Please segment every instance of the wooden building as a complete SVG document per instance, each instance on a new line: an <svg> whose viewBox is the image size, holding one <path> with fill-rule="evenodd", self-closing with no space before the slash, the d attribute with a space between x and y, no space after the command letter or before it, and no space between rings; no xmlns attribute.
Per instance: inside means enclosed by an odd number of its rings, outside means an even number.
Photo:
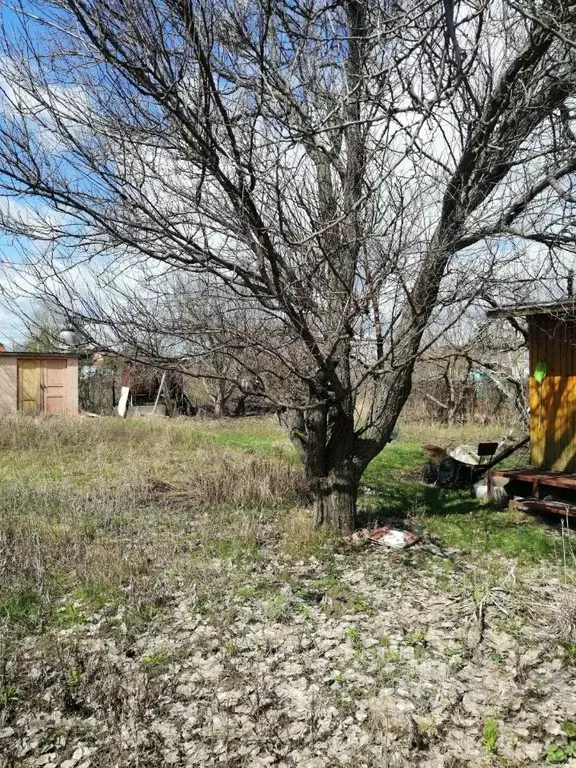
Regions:
<svg viewBox="0 0 576 768"><path fill-rule="evenodd" d="M576 507L567 508L569 502L576 504L576 466L576 300L571 299L560 302L536 305L510 307L488 312L491 317L525 317L528 326L529 370L528 390L530 413L530 467L522 470L499 471L492 474L509 478L508 494L525 496L524 506L537 509L544 508L548 511L574 513ZM554 501L559 496L565 496L565 503ZM545 504L544 498L551 500Z"/></svg>
<svg viewBox="0 0 576 768"><path fill-rule="evenodd" d="M51 353L7 352L0 352L0 414L20 412L34 415L42 413L53 414L78 414L78 356L73 353Z"/></svg>

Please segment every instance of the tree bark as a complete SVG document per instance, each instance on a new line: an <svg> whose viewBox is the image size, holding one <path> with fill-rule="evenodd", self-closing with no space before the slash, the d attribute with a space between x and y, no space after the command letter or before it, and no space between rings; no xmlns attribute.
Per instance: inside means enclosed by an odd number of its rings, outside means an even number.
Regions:
<svg viewBox="0 0 576 768"><path fill-rule="evenodd" d="M322 528L345 534L353 531L356 525L357 496L360 479L367 462L362 462L356 450L353 418L345 415L342 409L330 408L320 403L317 408L308 412L284 410L278 414L281 425L287 430L291 440L303 462L313 500L315 527ZM376 454L370 452L369 460Z"/></svg>
<svg viewBox="0 0 576 768"><path fill-rule="evenodd" d="M215 391L211 390L208 385L207 381L203 379L204 388L211 399L213 404L213 414L215 418L220 418L228 415L227 410L227 403L230 393L226 391L225 381L217 381Z"/></svg>
<svg viewBox="0 0 576 768"><path fill-rule="evenodd" d="M354 530L356 523L356 507L359 482L354 477L338 472L331 472L328 476L320 478L313 478L311 484L314 497L314 506L315 526L345 533L350 533Z"/></svg>

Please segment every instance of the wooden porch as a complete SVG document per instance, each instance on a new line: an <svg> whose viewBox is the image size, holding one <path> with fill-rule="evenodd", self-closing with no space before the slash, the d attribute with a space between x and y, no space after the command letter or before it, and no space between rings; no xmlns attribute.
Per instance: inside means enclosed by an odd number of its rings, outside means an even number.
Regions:
<svg viewBox="0 0 576 768"><path fill-rule="evenodd" d="M510 498L508 508L519 508L534 512L548 513L576 517L576 474L541 469L537 467L506 470L493 470L488 477L500 477L509 479L506 490ZM558 496L554 500L545 498L549 496Z"/></svg>

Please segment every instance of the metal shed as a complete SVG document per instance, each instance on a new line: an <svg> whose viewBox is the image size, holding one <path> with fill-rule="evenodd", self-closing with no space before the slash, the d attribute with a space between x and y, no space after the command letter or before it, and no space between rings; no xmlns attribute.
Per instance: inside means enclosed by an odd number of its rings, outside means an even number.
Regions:
<svg viewBox="0 0 576 768"><path fill-rule="evenodd" d="M78 414L78 356L70 352L58 353L0 352L0 414L20 412L34 415L39 413L56 414Z"/></svg>

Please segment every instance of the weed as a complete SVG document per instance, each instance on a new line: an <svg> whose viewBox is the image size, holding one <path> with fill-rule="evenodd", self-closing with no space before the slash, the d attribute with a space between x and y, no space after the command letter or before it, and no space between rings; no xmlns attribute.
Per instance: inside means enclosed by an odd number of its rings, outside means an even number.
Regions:
<svg viewBox="0 0 576 768"><path fill-rule="evenodd" d="M561 726L561 730L565 733L567 739L566 743L561 744L553 743L548 746L547 753L547 759L549 763L556 764L561 764L565 762L570 758L576 758L576 723L572 721L566 721Z"/></svg>
<svg viewBox="0 0 576 768"><path fill-rule="evenodd" d="M568 644L565 649L565 658L569 665L576 665L576 644Z"/></svg>
<svg viewBox="0 0 576 768"><path fill-rule="evenodd" d="M347 637L351 644L353 648L357 651L362 650L363 647L360 638L360 632L356 626L349 626L346 632Z"/></svg>
<svg viewBox="0 0 576 768"><path fill-rule="evenodd" d="M337 585L341 580L341 572L333 559L332 559L325 563L325 575L323 578L321 583L328 587Z"/></svg>
<svg viewBox="0 0 576 768"><path fill-rule="evenodd" d="M417 728L419 734L429 740L433 739L437 735L438 731L437 723L435 718L432 714L430 717L421 719L418 723Z"/></svg>
<svg viewBox="0 0 576 768"><path fill-rule="evenodd" d="M74 668L69 671L67 681L67 685L69 689L74 689L78 687L81 683L83 679L84 675L83 671L79 668Z"/></svg>
<svg viewBox="0 0 576 768"><path fill-rule="evenodd" d="M0 616L17 625L30 626L35 623L41 612L42 604L40 596L30 588L17 588L14 594L0 601Z"/></svg>
<svg viewBox="0 0 576 768"><path fill-rule="evenodd" d="M400 652L399 651L395 649L389 648L387 652L387 659L389 662L396 663L400 662L401 658Z"/></svg>
<svg viewBox="0 0 576 768"><path fill-rule="evenodd" d="M447 646L443 649L443 654L447 659L451 659L459 657L466 653L466 648L465 644L457 641L455 645Z"/></svg>
<svg viewBox="0 0 576 768"><path fill-rule="evenodd" d="M242 585L235 588L234 592L236 596L244 599L251 600L256 598L262 595L262 591L257 586L251 585Z"/></svg>
<svg viewBox="0 0 576 768"><path fill-rule="evenodd" d="M485 723L483 728L482 741L483 747L488 753L493 754L496 752L499 733L499 724L495 717L490 717Z"/></svg>
<svg viewBox="0 0 576 768"><path fill-rule="evenodd" d="M18 697L18 688L14 685L7 685L3 687L0 686L0 710L8 707L13 702L17 701Z"/></svg>
<svg viewBox="0 0 576 768"><path fill-rule="evenodd" d="M266 615L268 619L273 622L277 622L286 621L290 614L290 606L288 601L283 595L278 595L267 601L266 606Z"/></svg>
<svg viewBox="0 0 576 768"><path fill-rule="evenodd" d="M522 629L522 621L520 617L509 617L504 618L495 618L493 622L493 627L514 637L519 637Z"/></svg>
<svg viewBox="0 0 576 768"><path fill-rule="evenodd" d="M297 603L294 608L294 610L308 620L311 616L311 611L309 606L304 603Z"/></svg>
<svg viewBox="0 0 576 768"><path fill-rule="evenodd" d="M419 646L424 648L427 644L427 632L425 628L420 628L412 632L407 632L405 639L407 644L413 647Z"/></svg>
<svg viewBox="0 0 576 768"><path fill-rule="evenodd" d="M69 628L86 622L86 616L79 606L72 602L67 602L55 610L55 620L62 628Z"/></svg>
<svg viewBox="0 0 576 768"><path fill-rule="evenodd" d="M87 517L84 519L83 528L85 537L92 542L96 537L98 528L97 523L95 519L91 517Z"/></svg>
<svg viewBox="0 0 576 768"><path fill-rule="evenodd" d="M137 614L140 619L147 623L151 622L155 619L159 612L159 608L157 604L153 603L145 603L139 606Z"/></svg>
<svg viewBox="0 0 576 768"><path fill-rule="evenodd" d="M40 739L39 744L40 748L64 746L66 744L67 736L67 729L62 727L54 726L50 726L45 730Z"/></svg>
<svg viewBox="0 0 576 768"><path fill-rule="evenodd" d="M370 608L367 602L361 596L354 592L347 586L343 584L338 584L335 586L327 589L325 599L323 603L325 611L330 615L338 617L349 614L370 613Z"/></svg>
<svg viewBox="0 0 576 768"><path fill-rule="evenodd" d="M567 752L564 747L553 743L548 745L547 752L547 759L549 763L554 764L561 764L565 762L568 758Z"/></svg>
<svg viewBox="0 0 576 768"><path fill-rule="evenodd" d="M329 589L335 587L339 584L340 580L339 575L331 569L328 569L329 571L327 575L319 583L320 588Z"/></svg>
<svg viewBox="0 0 576 768"><path fill-rule="evenodd" d="M325 562L330 560L339 543L337 537L328 532L316 529L309 509L301 508L291 509L285 513L282 520L283 534L282 548L286 553L295 558L304 560L312 558Z"/></svg>
<svg viewBox="0 0 576 768"><path fill-rule="evenodd" d="M144 664L150 667L154 667L159 665L166 660L167 656L166 652L156 652L152 654L147 656L143 660Z"/></svg>
<svg viewBox="0 0 576 768"><path fill-rule="evenodd" d="M100 610L105 606L111 604L116 604L122 599L122 592L118 588L106 583L107 582L96 580L98 581L89 581L81 587L74 591L73 595L76 599L86 603L95 611Z"/></svg>
<svg viewBox="0 0 576 768"><path fill-rule="evenodd" d="M231 640L226 643L223 649L224 653L229 656L234 656L240 653L240 648L236 642Z"/></svg>
<svg viewBox="0 0 576 768"><path fill-rule="evenodd" d="M260 547L252 534L240 534L236 536L216 538L205 543L205 552L208 556L226 560L230 560L237 563L258 561L261 556Z"/></svg>

